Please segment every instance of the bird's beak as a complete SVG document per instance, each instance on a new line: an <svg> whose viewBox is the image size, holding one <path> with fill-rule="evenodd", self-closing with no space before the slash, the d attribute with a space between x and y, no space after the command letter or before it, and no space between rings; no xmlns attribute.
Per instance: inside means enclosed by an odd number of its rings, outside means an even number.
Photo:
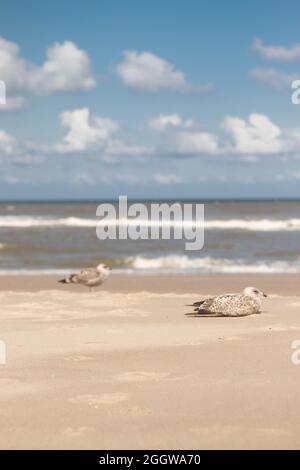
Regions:
<svg viewBox="0 0 300 470"><path fill-rule="evenodd" d="M269 296L265 293L263 293L263 297L267 297Z"/></svg>

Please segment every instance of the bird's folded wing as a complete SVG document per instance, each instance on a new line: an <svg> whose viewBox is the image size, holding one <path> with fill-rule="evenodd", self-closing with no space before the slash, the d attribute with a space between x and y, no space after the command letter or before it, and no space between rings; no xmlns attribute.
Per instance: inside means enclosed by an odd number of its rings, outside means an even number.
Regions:
<svg viewBox="0 0 300 470"><path fill-rule="evenodd" d="M200 305L199 309L203 309L204 310L209 309L213 306L217 306L218 304L221 305L225 300L225 302L235 298L236 296L236 294L225 294L223 295L215 296L204 300L202 304Z"/></svg>
<svg viewBox="0 0 300 470"><path fill-rule="evenodd" d="M94 269L86 269L77 274L78 279L82 280L83 281L88 281L94 279L99 276L99 273Z"/></svg>

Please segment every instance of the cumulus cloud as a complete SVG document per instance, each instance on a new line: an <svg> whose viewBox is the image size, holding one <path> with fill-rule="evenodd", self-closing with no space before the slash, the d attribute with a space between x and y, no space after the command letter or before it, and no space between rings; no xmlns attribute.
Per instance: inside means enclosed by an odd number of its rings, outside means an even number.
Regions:
<svg viewBox="0 0 300 470"><path fill-rule="evenodd" d="M218 141L216 136L210 133L201 131L189 130L181 130L174 135L173 146L173 152L184 155L185 154L189 155L206 154L213 154L217 153L218 149Z"/></svg>
<svg viewBox="0 0 300 470"><path fill-rule="evenodd" d="M115 182L119 183L123 183L128 185L132 185L143 184L143 181L137 175L133 174L123 173L119 173L121 174L117 174L113 177L115 178Z"/></svg>
<svg viewBox="0 0 300 470"><path fill-rule="evenodd" d="M159 131L162 135L162 148L164 152L172 154L182 155L213 154L218 152L218 140L216 136L210 133L199 129L193 120L184 120L179 114L166 115L160 114L159 116L152 119L149 122L150 127Z"/></svg>
<svg viewBox="0 0 300 470"><path fill-rule="evenodd" d="M119 157L117 156L129 156L142 157L153 154L153 148L149 146L143 145L138 145L127 142L121 139L116 138L109 141L107 148L107 155Z"/></svg>
<svg viewBox="0 0 300 470"><path fill-rule="evenodd" d="M224 119L223 126L226 131L230 134L233 140L233 144L228 146L228 151L242 155L248 154L255 155L280 154L285 150L280 127L275 124L265 115L256 113L249 114L249 116L247 121L237 117L227 117Z"/></svg>
<svg viewBox="0 0 300 470"><path fill-rule="evenodd" d="M193 121L191 120L183 120L183 119L180 115L176 113L177 114L166 115L160 114L159 116L152 118L149 122L150 127L151 127L156 130L163 131L169 128L176 128L181 127L188 128L193 126Z"/></svg>
<svg viewBox="0 0 300 470"><path fill-rule="evenodd" d="M22 184L28 183L28 181L26 180L21 179L18 177L13 175L9 175L4 178L4 182L10 185L16 185L21 183Z"/></svg>
<svg viewBox="0 0 300 470"><path fill-rule="evenodd" d="M92 76L90 68L90 60L86 52L80 49L72 41L65 41L63 44L56 43L47 49L47 59L42 66L38 68L36 76L32 77L33 83L38 93L50 93L64 91L89 90L95 87L96 83L95 78Z"/></svg>
<svg viewBox="0 0 300 470"><path fill-rule="evenodd" d="M91 117L88 107L71 111L66 111L60 114L60 119L62 126L67 128L68 132L63 139L62 143L57 145L57 150L62 153L71 153L84 152L106 146L109 141L119 128L119 124L117 122L107 118L97 117Z"/></svg>
<svg viewBox="0 0 300 470"><path fill-rule="evenodd" d="M300 128L288 129L283 129L272 121L268 116L258 113L251 113L246 120L239 117L226 116L221 125L224 132L219 137L215 134L202 130L192 119L185 119L178 114L165 115L161 114L149 120L149 127L157 131L160 138L160 143L157 147L155 153L159 155L190 156L220 156L233 155L246 161L255 161L260 157L266 155L295 156L300 152Z"/></svg>
<svg viewBox="0 0 300 470"><path fill-rule="evenodd" d="M24 165L29 165L39 163L41 162L41 158L35 151L31 146L29 142L19 140L15 137L5 131L0 129L0 161L4 161L11 162L15 164Z"/></svg>
<svg viewBox="0 0 300 470"><path fill-rule="evenodd" d="M92 176L88 173L84 172L78 172L71 178L70 182L75 185L82 186L94 186L98 184L110 186L113 185L124 185L128 186L147 185L153 185L153 184L161 186L178 185L182 184L184 180L182 176L174 174L168 174L158 173L153 175L149 174L140 174L124 172L110 174L105 176L98 174Z"/></svg>
<svg viewBox="0 0 300 470"><path fill-rule="evenodd" d="M180 175L168 174L160 174L160 173L153 176L153 180L156 184L161 185L167 186L170 185L182 184L183 183L183 179Z"/></svg>
<svg viewBox="0 0 300 470"><path fill-rule="evenodd" d="M121 135L121 128L118 122L105 117L97 116L91 116L89 108L82 108L61 113L60 117L61 125L69 130L63 138L61 142L49 148L49 151L53 150L62 154L94 154L105 157L126 155L129 156L141 156L150 154L153 150L146 146L132 144L123 139Z"/></svg>
<svg viewBox="0 0 300 470"><path fill-rule="evenodd" d="M295 44L289 47L285 47L280 45L273 45L265 46L260 38L256 38L252 45L252 49L258 53L263 59L268 60L273 60L290 62L295 61L300 59L300 44Z"/></svg>
<svg viewBox="0 0 300 470"><path fill-rule="evenodd" d="M0 130L0 158L9 157L15 157L18 152L18 144L16 139L8 133L3 130Z"/></svg>
<svg viewBox="0 0 300 470"><path fill-rule="evenodd" d="M71 183L75 185L86 185L91 186L95 185L95 181L93 177L88 174L83 172L84 173L76 173L74 177L72 178Z"/></svg>
<svg viewBox="0 0 300 470"><path fill-rule="evenodd" d="M287 153L291 153L298 154L300 150L300 128L298 127L299 128L285 129L284 133L284 137L285 147Z"/></svg>
<svg viewBox="0 0 300 470"><path fill-rule="evenodd" d="M15 43L0 37L0 78L6 83L7 93L7 104L0 107L1 110L7 110L20 108L25 104L26 100L29 95L38 95L80 90L86 91L95 87L96 83L90 69L90 60L86 52L80 49L72 41L66 41L63 43L56 43L49 47L46 52L46 59L44 63L40 65L35 64L27 60L21 56L19 46Z"/></svg>
<svg viewBox="0 0 300 470"><path fill-rule="evenodd" d="M259 113L252 113L246 118L234 116L226 116L221 124L222 131L219 135L207 131L202 128L192 119L185 119L178 114L161 114L151 119L148 123L152 131L151 135L156 141L152 146L133 143L131 137L124 133L119 122L106 117L98 116L93 116L87 107L61 113L60 118L61 125L66 131L61 140L55 143L44 144L28 141L22 141L5 131L0 129L0 159L26 165L43 161L46 157L50 158L62 156L92 157L108 163L120 163L124 157L135 158L135 165L139 160L144 161L154 156L159 157L212 157L225 158L231 155L246 161L255 161L265 156L278 156L282 158L298 158L300 151L300 128L283 129L267 116ZM75 176L73 183L92 184L85 176ZM156 176L152 180L159 184L168 184L165 175ZM127 184L136 184L136 179L130 173L126 173ZM179 184L179 177L173 178L172 173L169 181L175 184ZM117 181L122 182L121 177Z"/></svg>
<svg viewBox="0 0 300 470"><path fill-rule="evenodd" d="M21 108L26 104L26 100L25 97L21 96L16 96L10 95L8 99L5 104L0 103L0 111L7 112L20 109Z"/></svg>
<svg viewBox="0 0 300 470"><path fill-rule="evenodd" d="M123 52L123 61L117 67L117 72L122 81L125 85L140 91L155 92L163 89L167 90L183 92L205 92L210 91L212 87L210 84L206 85L192 85L187 81L185 73L176 69L175 66L164 59L150 52L138 52L134 50L128 50Z"/></svg>
<svg viewBox="0 0 300 470"><path fill-rule="evenodd" d="M297 78L296 74L288 74L284 73L272 68L255 68L250 72L250 76L256 80L275 89L279 90L291 87L291 82Z"/></svg>

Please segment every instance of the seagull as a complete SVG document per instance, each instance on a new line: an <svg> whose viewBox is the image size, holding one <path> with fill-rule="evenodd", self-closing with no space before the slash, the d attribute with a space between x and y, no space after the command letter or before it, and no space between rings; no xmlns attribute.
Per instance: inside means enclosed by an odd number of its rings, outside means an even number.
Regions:
<svg viewBox="0 0 300 470"><path fill-rule="evenodd" d="M262 297L267 297L267 295L254 287L246 287L242 293L238 294L225 294L205 299L194 303L193 306L197 308L193 309L199 314L218 316L227 316L234 317L245 316L260 313L261 309L262 301L261 302Z"/></svg>
<svg viewBox="0 0 300 470"><path fill-rule="evenodd" d="M71 283L76 284L81 284L89 288L90 292L93 292L93 287L100 286L108 277L112 268L104 264L100 264L95 268L88 268L78 273L72 274L68 277L64 279L59 280L58 283L69 284Z"/></svg>

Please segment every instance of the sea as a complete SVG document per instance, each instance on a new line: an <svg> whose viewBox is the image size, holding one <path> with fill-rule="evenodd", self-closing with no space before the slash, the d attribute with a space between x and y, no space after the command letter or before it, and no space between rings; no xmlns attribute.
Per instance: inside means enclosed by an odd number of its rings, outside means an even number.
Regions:
<svg viewBox="0 0 300 470"><path fill-rule="evenodd" d="M130 275L226 274L249 273L300 273L300 201L235 201L163 201L181 204L204 204L205 211L204 234L204 245L201 250L186 251L184 240L99 240L96 234L96 227L99 220L96 215L98 205L108 201L70 202L0 202L0 275L15 274L26 275L61 274L102 263L110 265L115 273ZM145 206L149 208L151 201L144 201Z"/></svg>

